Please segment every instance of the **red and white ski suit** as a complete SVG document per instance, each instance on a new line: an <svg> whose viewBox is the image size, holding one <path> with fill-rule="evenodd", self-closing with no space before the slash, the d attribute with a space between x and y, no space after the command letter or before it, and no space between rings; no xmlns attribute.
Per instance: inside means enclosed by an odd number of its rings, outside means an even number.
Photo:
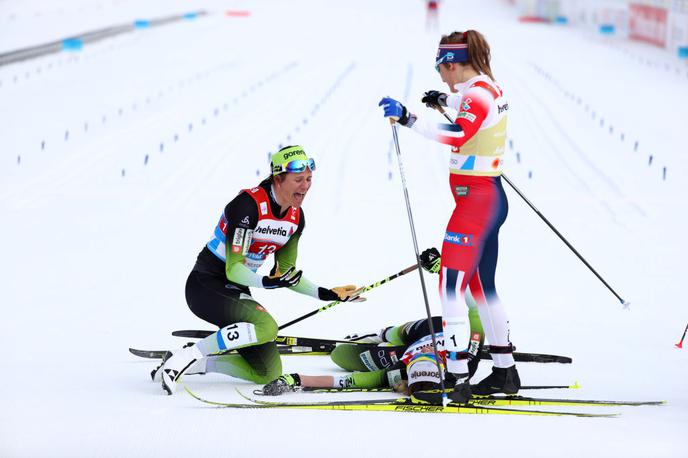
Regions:
<svg viewBox="0 0 688 458"><path fill-rule="evenodd" d="M454 124L436 124L416 118L411 128L426 137L452 146L449 168L449 183L456 205L447 226L442 247L440 282L439 286L443 312L443 326L446 347L449 357L447 371L457 374L467 374L468 345L470 333L465 295L467 285L476 301L486 337L490 344L497 347L510 347L507 316L496 292L494 280L498 254L498 232L508 213L508 204L501 182L503 156L505 148L508 105L501 89L486 75L479 75L456 87L460 95L450 95L447 100L448 106L459 112ZM514 364L512 353L492 354L496 367L508 367Z"/></svg>

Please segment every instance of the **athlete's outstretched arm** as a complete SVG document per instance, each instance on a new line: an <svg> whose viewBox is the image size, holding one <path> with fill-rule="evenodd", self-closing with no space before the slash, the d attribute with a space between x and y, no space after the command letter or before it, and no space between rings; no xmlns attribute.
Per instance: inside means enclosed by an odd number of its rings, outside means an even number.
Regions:
<svg viewBox="0 0 688 458"><path fill-rule="evenodd" d="M321 388L375 388L387 386L386 368L371 372L354 372L349 374L336 376L328 375L312 376L303 374L299 374L300 382L300 386L304 387Z"/></svg>
<svg viewBox="0 0 688 458"><path fill-rule="evenodd" d="M463 95L460 102L460 109L454 124L442 123L438 124L412 115L408 124L411 129L432 140L458 148L464 144L474 136L489 113L492 99L488 92L481 88L472 88Z"/></svg>

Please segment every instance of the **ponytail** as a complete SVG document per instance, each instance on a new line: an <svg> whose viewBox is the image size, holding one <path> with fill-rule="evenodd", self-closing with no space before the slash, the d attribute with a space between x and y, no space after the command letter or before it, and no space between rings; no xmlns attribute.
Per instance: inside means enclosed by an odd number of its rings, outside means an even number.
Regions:
<svg viewBox="0 0 688 458"><path fill-rule="evenodd" d="M454 32L448 35L444 35L440 40L440 44L468 44L468 51L469 59L467 63L479 72L488 76L493 80L495 79L492 73L490 66L491 55L489 45L485 38L480 32L473 30L469 30L465 32Z"/></svg>

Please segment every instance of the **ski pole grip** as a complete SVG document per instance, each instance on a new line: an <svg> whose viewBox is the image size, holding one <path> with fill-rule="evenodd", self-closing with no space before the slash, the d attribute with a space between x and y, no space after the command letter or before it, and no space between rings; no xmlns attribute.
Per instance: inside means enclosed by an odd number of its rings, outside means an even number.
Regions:
<svg viewBox="0 0 688 458"><path fill-rule="evenodd" d="M413 271L417 269L418 268L418 264L413 264L400 272L399 275L404 275Z"/></svg>
<svg viewBox="0 0 688 458"><path fill-rule="evenodd" d="M446 112L446 111L443 107L439 105L435 105L435 109L436 109L441 113L442 113L447 120L452 123L454 123L454 122L451 118Z"/></svg>

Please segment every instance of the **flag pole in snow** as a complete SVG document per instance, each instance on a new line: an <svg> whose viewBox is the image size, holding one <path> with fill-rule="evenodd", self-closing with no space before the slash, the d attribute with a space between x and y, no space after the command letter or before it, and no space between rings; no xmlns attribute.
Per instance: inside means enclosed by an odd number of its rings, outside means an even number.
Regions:
<svg viewBox="0 0 688 458"><path fill-rule="evenodd" d="M678 343L674 345L678 348L682 348L682 345L685 337L688 330L688 324L687 324L681 339Z"/></svg>
<svg viewBox="0 0 688 458"><path fill-rule="evenodd" d="M445 392L444 379L440 358L438 352L437 341L431 315L424 278L419 255L419 250L411 208L400 150L395 120L390 117L390 121L398 162L400 175L402 183L406 206L411 232L421 285L427 317L427 321L431 336L433 350L440 379L440 384L442 393L443 403L445 406L449 401L448 396Z"/></svg>
<svg viewBox="0 0 688 458"><path fill-rule="evenodd" d="M630 303L624 300L604 279L582 256L568 241L549 221L525 196L511 181L505 174L501 174L502 177L511 187L550 228L567 246L588 268L616 297L624 307L624 309L629 309ZM436 109L442 113L449 122L454 123L442 106L436 106Z"/></svg>

